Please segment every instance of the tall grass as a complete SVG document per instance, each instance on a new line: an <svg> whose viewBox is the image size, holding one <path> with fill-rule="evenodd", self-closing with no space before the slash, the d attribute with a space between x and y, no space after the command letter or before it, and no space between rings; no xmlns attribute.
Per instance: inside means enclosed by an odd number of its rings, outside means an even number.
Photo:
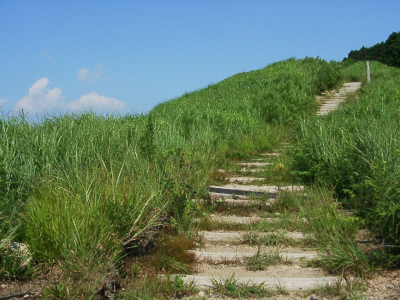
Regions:
<svg viewBox="0 0 400 300"><path fill-rule="evenodd" d="M358 217L351 215L347 215L341 210L340 203L334 199L332 192L321 186L317 186L310 190L306 201L298 203L302 216L308 219L308 223L305 229L310 231L315 244L319 250L319 259L318 264L323 267L327 271L345 276L348 274L356 275L360 277L364 277L372 271L372 267L367 258L366 253L362 251L355 239L357 233L362 222Z"/></svg>
<svg viewBox="0 0 400 300"><path fill-rule="evenodd" d="M235 75L219 83L159 105L146 115L117 115L99 116L89 112L59 116L48 116L36 123L29 122L24 114L3 117L0 123L0 198L1 240L10 237L28 244L35 262L59 265L64 274L62 281L49 293L58 298L91 298L99 289L107 276L112 273L128 248L141 246L156 234L155 229L163 226L181 233L189 232L196 208L190 199L195 196L205 195L208 176L213 170L224 165L228 159L239 158L246 155L276 148L279 142L287 138L288 126L317 110L316 93L340 83L341 78L336 63L328 63L319 59L308 58L303 60L292 59L274 64L260 70ZM0 268L7 269L6 264L0 264Z"/></svg>
<svg viewBox="0 0 400 300"><path fill-rule="evenodd" d="M326 117L315 117L302 122L299 142L293 154L295 158L292 168L304 181L317 181L335 188L336 193L346 205L358 211L359 215L364 217L372 230L380 236L389 249L396 255L400 254L400 237L398 229L400 225L400 133L398 123L400 116L400 70L396 68L391 68L376 62L371 62L371 83L363 85L359 99ZM361 62L348 66L343 72L346 77L361 80L365 75L365 65Z"/></svg>

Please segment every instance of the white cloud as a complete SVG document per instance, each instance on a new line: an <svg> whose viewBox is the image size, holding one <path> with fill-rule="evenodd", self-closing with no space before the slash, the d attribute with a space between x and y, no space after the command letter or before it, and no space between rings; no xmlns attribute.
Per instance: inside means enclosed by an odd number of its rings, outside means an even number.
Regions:
<svg viewBox="0 0 400 300"><path fill-rule="evenodd" d="M49 79L45 78L42 78L37 81L30 87L28 95L22 98L18 101L16 105L16 109L23 109L32 113L37 113L39 112L52 110L62 108L64 105L64 96L62 96L62 91L60 88L56 87L52 89L46 88L49 83Z"/></svg>
<svg viewBox="0 0 400 300"><path fill-rule="evenodd" d="M74 110L84 110L88 109L105 111L109 111L120 110L125 108L125 103L114 98L110 97L102 96L94 92L90 92L90 93L82 95L79 99L70 103L69 109Z"/></svg>
<svg viewBox="0 0 400 300"><path fill-rule="evenodd" d="M113 81L106 75L106 71L104 67L100 64L98 64L97 69L97 71L91 71L87 68L83 68L77 71L78 78L80 81L84 81L93 84L98 80L100 80L109 82Z"/></svg>
<svg viewBox="0 0 400 300"><path fill-rule="evenodd" d="M83 95L77 100L73 101L64 101L61 88L57 87L50 89L48 88L49 80L48 78L41 78L30 87L28 95L20 99L16 104L15 109L22 109L31 113L38 113L58 111L58 112L73 111L83 111L87 110L100 111L116 111L125 108L125 103L114 98L100 95L95 92L91 92ZM2 100L6 100L0 98L0 105Z"/></svg>

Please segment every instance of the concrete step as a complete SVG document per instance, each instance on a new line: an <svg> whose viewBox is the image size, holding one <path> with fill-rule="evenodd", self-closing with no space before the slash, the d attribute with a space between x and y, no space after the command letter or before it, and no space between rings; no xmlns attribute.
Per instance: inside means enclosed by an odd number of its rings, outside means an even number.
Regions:
<svg viewBox="0 0 400 300"><path fill-rule="evenodd" d="M259 168L245 168L247 167L243 168L239 171L244 172L257 173L261 173L265 171L265 168L261 169Z"/></svg>
<svg viewBox="0 0 400 300"><path fill-rule="evenodd" d="M276 200L276 198L272 198L265 200L252 200L244 199L247 197L243 196L242 195L242 199L233 199L228 197L232 196L227 194L226 197L222 198L214 198L218 200L211 200L211 203L214 204L230 206L259 206L257 207L269 206L273 204ZM192 199L193 202L206 203L210 202L210 200L206 199Z"/></svg>
<svg viewBox="0 0 400 300"><path fill-rule="evenodd" d="M216 199L228 199L228 198L232 199L233 194L229 193L218 193L210 192L210 194L211 198ZM248 198L248 196L246 195L236 195L235 193L235 201L236 199L240 200L244 200ZM274 194L271 198L275 199L276 197Z"/></svg>
<svg viewBox="0 0 400 300"><path fill-rule="evenodd" d="M355 91L362 87L362 82L350 82L348 83L344 83L343 85L343 89L347 91Z"/></svg>
<svg viewBox="0 0 400 300"><path fill-rule="evenodd" d="M249 224L261 222L274 222L279 220L279 218L265 218L257 216L248 217L238 216L229 216L217 215L211 214L210 217L211 221L218 223L227 224Z"/></svg>
<svg viewBox="0 0 400 300"><path fill-rule="evenodd" d="M227 184L229 185L217 186L209 186L209 192L216 194L225 194L241 196L256 195L261 195L268 194L269 197L274 198L278 195L279 191L284 191L291 192L300 191L304 190L304 186L280 186L282 187L274 186L263 186L249 185Z"/></svg>
<svg viewBox="0 0 400 300"><path fill-rule="evenodd" d="M281 153L277 152L272 152L270 153L264 153L260 154L261 156L272 157L276 157L281 155Z"/></svg>
<svg viewBox="0 0 400 300"><path fill-rule="evenodd" d="M325 100L323 104L333 104L340 103L345 101L346 97L335 97L337 98L327 99Z"/></svg>
<svg viewBox="0 0 400 300"><path fill-rule="evenodd" d="M232 215L229 216L217 214L211 214L209 217L212 222L214 223L230 225L236 225L245 224L249 225L253 224L260 223L267 225L268 224L272 224L276 222L282 222L282 218L276 217L270 217L266 218L258 216L252 216L248 217ZM303 218L299 220L303 221L302 222L308 221L304 218ZM293 217L293 222L299 221L294 218ZM285 220L286 223L289 220Z"/></svg>
<svg viewBox="0 0 400 300"><path fill-rule="evenodd" d="M343 87L340 88L338 92L332 95L332 94L324 98L325 102L321 105L320 109L317 111L316 115L327 115L332 111L337 109L341 103L345 101L347 94L357 91L361 86L361 82L352 82L350 83L345 83L344 82Z"/></svg>
<svg viewBox="0 0 400 300"><path fill-rule="evenodd" d="M233 183L247 183L257 181L262 181L266 180L266 178L260 177L230 177L228 180Z"/></svg>
<svg viewBox="0 0 400 300"><path fill-rule="evenodd" d="M336 108L320 108L320 110L316 113L327 112L328 112L336 110Z"/></svg>
<svg viewBox="0 0 400 300"><path fill-rule="evenodd" d="M324 100L328 101L332 100L337 101L335 100L340 100L342 101L346 99L346 96L341 96L337 93L331 96L325 97Z"/></svg>
<svg viewBox="0 0 400 300"><path fill-rule="evenodd" d="M200 231L199 234L202 237L201 240L202 243L213 244L242 244L246 235L251 234L247 231L225 232L204 231ZM255 233L259 238L270 236L268 235L277 234L281 235L285 238L289 238L295 240L300 240L304 239L303 233L299 232L263 232L259 233Z"/></svg>
<svg viewBox="0 0 400 300"><path fill-rule="evenodd" d="M225 245L210 245L201 249L203 250L192 250L188 251L195 254L196 262L221 263L222 262L226 264L233 262L242 262L255 255L260 251L260 253L273 254L278 253L282 259L282 262L299 263L301 259L313 259L317 258L317 252L310 250L306 251L298 248L291 248L293 247L279 249L271 246L261 247L261 251L257 246L243 245L232 245L229 244Z"/></svg>
<svg viewBox="0 0 400 300"><path fill-rule="evenodd" d="M337 107L331 108L333 107L328 107L320 106L319 110L318 111L318 112L324 110L333 110L337 109Z"/></svg>
<svg viewBox="0 0 400 300"><path fill-rule="evenodd" d="M272 205L276 200L276 198L271 198L267 200L254 200L242 199L238 199L224 198L223 201L219 202L220 205L233 206L256 206L260 208L263 207Z"/></svg>
<svg viewBox="0 0 400 300"><path fill-rule="evenodd" d="M258 271L247 270L245 266L236 265L214 264L210 264L202 263L198 264L194 275L203 276L212 275L224 278L228 276L232 276L234 273L236 277L279 277L302 278L306 277L317 278L325 277L327 275L322 269L318 268L303 267L299 265L281 264L266 266L265 270L256 270Z"/></svg>
<svg viewBox="0 0 400 300"><path fill-rule="evenodd" d="M272 165L272 163L264 162L240 162L242 163L237 163L237 165L247 167L264 167L268 165Z"/></svg>
<svg viewBox="0 0 400 300"><path fill-rule="evenodd" d="M213 288L213 285L212 281L215 280L224 282L226 279L231 278L232 275L235 276L236 284L246 284L252 286L263 284L266 288L279 289L283 289L289 292L297 292L306 291L320 287L322 285L329 284L333 284L335 281L340 280L340 277L291 277L280 277L272 275L268 277L260 276L262 275L246 276L239 276L233 272L231 276L227 275L223 276L213 275L187 275L181 279L187 283L193 282L196 287L200 290L209 290Z"/></svg>
<svg viewBox="0 0 400 300"><path fill-rule="evenodd" d="M321 106L321 109L326 108L324 109L335 108L339 107L340 102L335 102L337 103L330 103L326 104L326 103Z"/></svg>

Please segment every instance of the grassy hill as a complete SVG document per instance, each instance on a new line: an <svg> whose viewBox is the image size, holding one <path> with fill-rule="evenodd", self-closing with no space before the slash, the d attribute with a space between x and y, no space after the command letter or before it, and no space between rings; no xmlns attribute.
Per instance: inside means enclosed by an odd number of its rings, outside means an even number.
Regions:
<svg viewBox="0 0 400 300"><path fill-rule="evenodd" d="M299 134L299 142L294 153L293 173L306 182L314 182L321 177L320 183L335 186L338 196L347 195L349 205L360 207L360 200L353 205L351 199L361 199L363 195L375 193L369 203L373 203L385 189L381 189L379 178L383 173L397 182L396 172L390 173L396 159L397 143L387 139L395 133L396 102L389 99L398 97L397 71L385 67L377 63L371 65L371 85L364 88L360 99L346 108L323 119L313 116L318 107L316 96L322 91L339 86L345 80L363 80L365 67L360 63L355 64L328 62L319 59L308 58L300 60L292 59L272 64L260 70L237 74L218 83L158 105L147 115L103 116L87 113L44 118L41 122L34 124L27 122L23 115L4 116L0 125L0 220L0 278L28 278L55 266L62 270L63 277L46 292L53 297L66 298L90 298L98 292L107 277L122 265L126 257L147 249L155 237L162 232L190 234L194 219L202 213L191 200L194 196L207 196L207 183L214 180L215 170L226 165L229 161L276 148L278 144ZM32 261L23 265L9 249L8 241L17 241L28 245L32 253ZM398 212L386 199L382 205L373 206L379 213L379 218L367 221L377 225L382 220L388 220L388 226L395 226L389 220ZM384 132L380 143L375 143L375 133ZM372 152L372 148L380 149L371 158L363 155ZM389 199L395 199L398 187L391 191ZM358 142L356 133L363 134L365 140ZM383 215L390 208L394 215ZM396 243L398 237L391 232L391 236ZM386 142L392 145L389 152ZM353 167L346 163L355 161ZM377 119L373 122L368 122L372 117ZM348 137L350 144L343 143ZM368 188L359 192L363 185ZM166 258L164 263L172 263Z"/></svg>

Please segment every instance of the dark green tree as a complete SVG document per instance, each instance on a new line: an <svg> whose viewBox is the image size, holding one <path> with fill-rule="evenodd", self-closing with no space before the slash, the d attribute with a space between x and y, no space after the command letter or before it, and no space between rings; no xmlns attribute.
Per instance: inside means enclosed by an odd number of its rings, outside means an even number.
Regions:
<svg viewBox="0 0 400 300"><path fill-rule="evenodd" d="M373 60L381 62L386 64L392 66L400 68L400 32L393 32L386 41L387 42L382 42L368 48L363 46L360 50L353 50L349 52L348 57L343 60L351 59L356 61L365 60Z"/></svg>

